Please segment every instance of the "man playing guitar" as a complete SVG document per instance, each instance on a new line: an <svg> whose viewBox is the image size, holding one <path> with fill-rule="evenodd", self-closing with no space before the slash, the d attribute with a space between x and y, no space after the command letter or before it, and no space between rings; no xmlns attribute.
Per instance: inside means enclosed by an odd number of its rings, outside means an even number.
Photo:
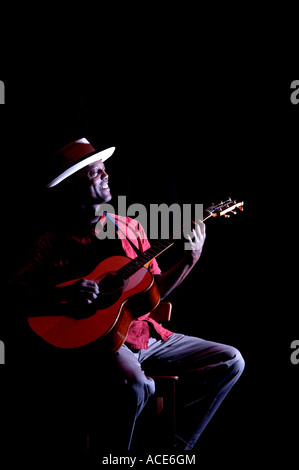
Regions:
<svg viewBox="0 0 299 470"><path fill-rule="evenodd" d="M145 252L150 246L143 229L139 223L127 217L115 216L118 236L116 240L99 239L97 231L105 229L105 224L109 222L101 210L101 205L111 200L108 175L104 162L113 153L114 148L97 153L86 139L80 139L69 144L58 151L53 157L52 179L48 185L49 196L58 201L56 226L49 232L39 238L31 258L25 267L18 272L11 281L11 285L18 294L30 317L43 317L49 321L58 314L76 321L89 317L92 307L96 305L101 293L100 283L86 276L101 262L112 256L136 257L135 247L137 252ZM143 312L132 321L124 343L115 353L95 343L72 350L76 361L81 353L83 358L91 354L95 378L93 385L102 391L106 387L114 393L113 405L107 405L109 416L118 415L120 424L117 429L103 421L100 403L92 409L93 419L97 424L92 440L93 445L102 449L130 449L136 420L150 398L155 392L155 382L149 375L178 375L180 379L177 387L178 417L177 441L175 445L177 449L191 450L218 407L243 371L244 361L239 351L233 347L169 331L149 317L149 313ZM166 272L162 273L155 258L151 260L149 268L162 300L178 286L193 268L200 258L205 239L205 224L199 221L194 228L192 240L189 236L189 249L183 251L180 261ZM55 354L68 354L67 361L71 360L72 351L52 347ZM126 233L126 237L119 236L119 230ZM93 388L92 398L97 395ZM76 279L71 284L65 281Z"/></svg>

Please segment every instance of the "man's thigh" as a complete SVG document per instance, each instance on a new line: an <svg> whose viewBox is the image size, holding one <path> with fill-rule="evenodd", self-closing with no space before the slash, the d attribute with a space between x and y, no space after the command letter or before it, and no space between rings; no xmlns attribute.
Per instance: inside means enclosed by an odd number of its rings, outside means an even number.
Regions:
<svg viewBox="0 0 299 470"><path fill-rule="evenodd" d="M171 374L177 374L198 369L210 368L216 365L227 363L236 358L239 354L238 350L231 346L181 334L173 334L167 341L159 340L154 340L150 341L149 350L140 350L138 358L143 368L147 373L155 375L164 373Z"/></svg>

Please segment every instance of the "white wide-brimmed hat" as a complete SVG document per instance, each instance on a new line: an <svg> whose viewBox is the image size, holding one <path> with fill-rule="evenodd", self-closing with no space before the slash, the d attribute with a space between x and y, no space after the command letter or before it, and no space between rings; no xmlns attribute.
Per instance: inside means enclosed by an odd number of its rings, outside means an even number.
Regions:
<svg viewBox="0 0 299 470"><path fill-rule="evenodd" d="M115 147L111 147L101 151L96 151L86 138L82 138L72 142L60 149L52 155L50 163L51 167L50 172L54 178L46 187L50 188L55 186L76 172L89 165L99 160L105 161L115 152Z"/></svg>

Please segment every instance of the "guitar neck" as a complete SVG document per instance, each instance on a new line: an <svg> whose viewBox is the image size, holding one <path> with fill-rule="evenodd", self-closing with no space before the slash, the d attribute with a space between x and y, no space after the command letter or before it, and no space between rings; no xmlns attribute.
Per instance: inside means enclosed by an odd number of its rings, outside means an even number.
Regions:
<svg viewBox="0 0 299 470"><path fill-rule="evenodd" d="M158 256L175 243L175 238L170 238L168 239L160 239L154 242L151 247L141 254L122 267L118 272L124 279L128 278L140 269L141 267L148 266L152 260ZM234 209L239 208L237 209L243 210L243 202L238 203L229 199L228 200L217 205L216 206L212 206L206 209L208 214L202 221L204 222L211 217L221 216L228 217L230 216L229 213L235 214Z"/></svg>
<svg viewBox="0 0 299 470"><path fill-rule="evenodd" d="M173 239L161 239L154 242L150 248L137 257L133 259L119 270L118 272L124 279L128 278L136 272L142 267L147 266L155 258L175 243Z"/></svg>
<svg viewBox="0 0 299 470"><path fill-rule="evenodd" d="M175 243L175 241L172 237L168 239L160 239L154 242L151 247L144 252L140 255L133 259L127 264L122 268L121 268L119 272L122 277L126 279L139 270L141 267L148 266L151 261L162 253ZM203 219L203 222L210 217L210 215Z"/></svg>

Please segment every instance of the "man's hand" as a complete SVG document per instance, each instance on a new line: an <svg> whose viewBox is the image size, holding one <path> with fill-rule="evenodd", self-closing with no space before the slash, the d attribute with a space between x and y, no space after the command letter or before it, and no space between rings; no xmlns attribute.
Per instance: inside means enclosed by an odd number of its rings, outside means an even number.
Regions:
<svg viewBox="0 0 299 470"><path fill-rule="evenodd" d="M199 221L196 225L195 223L195 229L192 230L193 237L191 239L191 236L187 234L188 243L185 244L185 253L189 259L189 256L193 265L196 263L200 257L202 251L206 236L205 225L203 222Z"/></svg>
<svg viewBox="0 0 299 470"><path fill-rule="evenodd" d="M62 287L60 289L64 289L63 296L67 302L73 304L90 305L96 300L99 293L99 288L96 282L89 280L85 279L81 279L68 286Z"/></svg>

